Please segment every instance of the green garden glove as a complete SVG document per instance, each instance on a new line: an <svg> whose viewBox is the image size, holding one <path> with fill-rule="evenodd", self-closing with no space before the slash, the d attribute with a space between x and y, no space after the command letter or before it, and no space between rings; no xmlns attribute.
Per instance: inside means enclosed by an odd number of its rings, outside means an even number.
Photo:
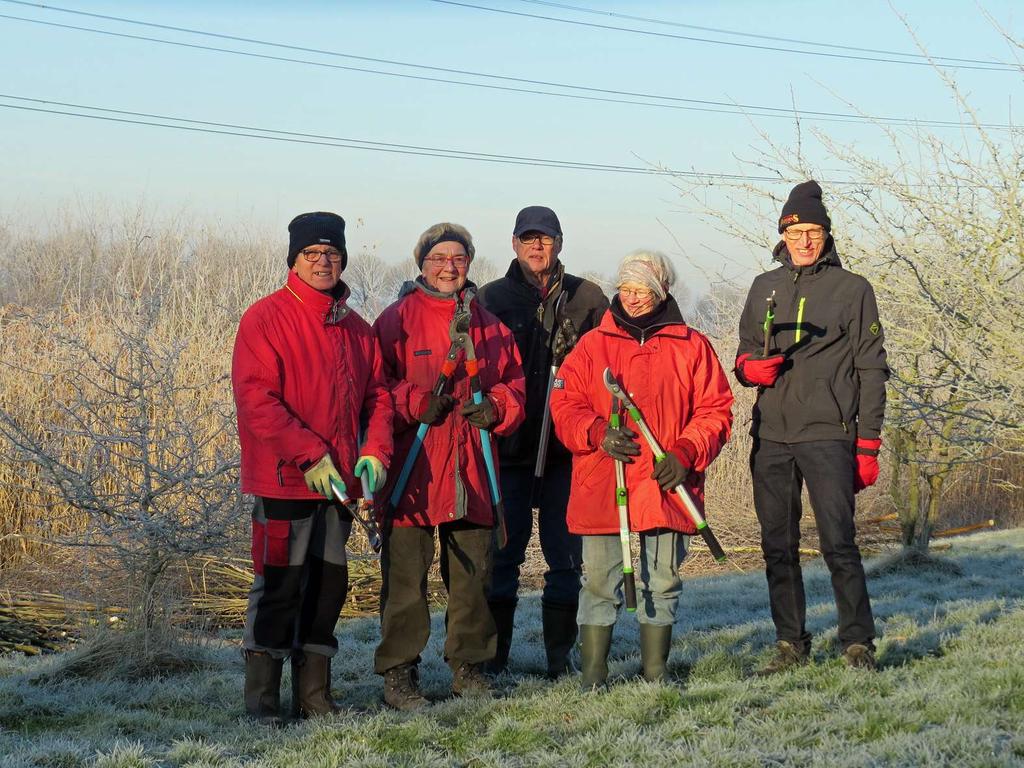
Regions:
<svg viewBox="0 0 1024 768"><path fill-rule="evenodd" d="M364 455L359 457L353 471L354 475L358 477L361 473L366 472L369 486L372 492L376 493L383 487L386 481L387 472L381 461L374 456L370 455Z"/></svg>
<svg viewBox="0 0 1024 768"><path fill-rule="evenodd" d="M329 499L334 499L331 487L332 480L344 491L346 487L328 452L315 464L304 472L305 482L310 491L319 493Z"/></svg>

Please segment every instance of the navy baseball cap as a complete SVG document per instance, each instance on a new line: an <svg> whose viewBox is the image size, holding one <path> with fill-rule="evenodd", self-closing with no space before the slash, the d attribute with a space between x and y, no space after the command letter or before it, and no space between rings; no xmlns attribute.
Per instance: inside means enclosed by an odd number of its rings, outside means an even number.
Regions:
<svg viewBox="0 0 1024 768"><path fill-rule="evenodd" d="M513 235L517 237L527 232L536 231L554 237L562 237L562 232L559 220L554 211L547 207L541 206L530 206L521 210L516 219Z"/></svg>

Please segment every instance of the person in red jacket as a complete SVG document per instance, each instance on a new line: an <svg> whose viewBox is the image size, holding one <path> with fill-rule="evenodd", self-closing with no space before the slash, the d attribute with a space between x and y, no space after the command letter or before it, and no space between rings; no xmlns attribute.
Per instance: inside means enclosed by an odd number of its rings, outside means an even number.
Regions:
<svg viewBox="0 0 1024 768"><path fill-rule="evenodd" d="M423 232L413 251L422 275L404 285L397 301L384 310L374 324L395 401L395 446L397 459L405 460L420 424L430 425L408 480L384 523L385 536L382 554L382 636L375 655L375 672L384 676L384 701L399 710L413 710L429 704L418 689L418 663L429 636L430 623L426 576L435 556L435 535L440 545L440 571L448 592L445 657L453 672L452 692L457 695L490 691L480 667L496 654L496 630L486 599L490 579L494 517L481 445L481 430L504 436L515 430L524 419L525 388L524 374L511 331L473 300L477 287L466 278L475 251L469 231L456 224L440 223ZM480 387L485 396L481 405L473 404L462 354L452 378L440 396L432 393L450 345L449 328L456 313L466 310L471 313L469 335L480 363ZM385 489L385 498L392 498L398 471Z"/></svg>
<svg viewBox="0 0 1024 768"><path fill-rule="evenodd" d="M282 661L291 656L293 689L292 706L294 716L327 714L337 710L330 691L330 660L339 647L333 632L348 590L345 546L352 527L349 514L332 501L331 481L358 497L356 475L364 474L374 489L382 486L392 451L393 404L384 377L379 347L370 325L346 305L349 289L340 279L347 262L343 218L330 212L300 214L289 224L288 277L284 287L253 304L241 318L233 352L232 379L240 441L242 492L256 496L252 520L252 553L255 576L249 598L243 642L246 666L244 699L247 712L264 722L279 722ZM360 420L366 423L365 441L359 448Z"/></svg>
<svg viewBox="0 0 1024 768"><path fill-rule="evenodd" d="M569 530L583 536L584 579L579 601L582 683L584 689L604 685L608 675L607 658L618 610L623 601L623 567L616 496L615 459L625 463L630 530L639 533L638 610L643 675L648 680L664 680L681 585L678 572L695 526L672 489L682 482L702 508L704 473L730 437L733 396L725 373L708 339L686 324L669 290L676 277L668 258L657 252L637 251L626 256L618 270L618 292L597 329L583 337L560 367L551 398L552 417L559 439L574 454L571 492L567 514ZM618 430L609 426L612 398L602 379L607 367L635 402L654 434L669 453L656 465L649 447L626 422Z"/></svg>

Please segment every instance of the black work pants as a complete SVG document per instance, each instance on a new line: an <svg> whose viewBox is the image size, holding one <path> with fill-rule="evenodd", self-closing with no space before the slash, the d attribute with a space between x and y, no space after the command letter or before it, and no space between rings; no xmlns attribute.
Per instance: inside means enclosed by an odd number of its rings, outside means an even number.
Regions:
<svg viewBox="0 0 1024 768"><path fill-rule="evenodd" d="M345 547L351 531L352 522L349 513L326 501L257 498L252 512L252 552L255 577L249 596L243 644L246 649L266 652L276 658L283 658L298 650L332 657L339 647L333 632L347 594L348 572Z"/></svg>
<svg viewBox="0 0 1024 768"><path fill-rule="evenodd" d="M375 654L374 669L379 675L401 664L417 664L429 638L430 628L427 581L435 550L435 530L440 547L440 571L447 593L445 658L452 665L462 662L483 663L493 658L496 651L496 628L487 603L487 594L491 573L492 528L459 521L436 526L393 526L385 537L381 558L383 580L381 598L381 640Z"/></svg>
<svg viewBox="0 0 1024 768"><path fill-rule="evenodd" d="M540 544L546 565L542 598L545 603L571 606L577 603L581 584L582 564L582 538L568 531L566 513L570 490L571 463L548 465L544 475L537 526ZM495 550L493 578L490 593L491 601L513 601L517 599L521 567L524 563L533 527L533 514L530 497L534 476L532 467L508 467L501 471L501 489L509 539L506 547Z"/></svg>
<svg viewBox="0 0 1024 768"><path fill-rule="evenodd" d="M854 507L855 459L852 442L834 440L782 443L755 438L750 460L756 514L759 520L772 615L779 640L786 640L806 651L810 650L811 637L806 628L806 604L799 554L802 485L806 483L819 534L820 548L830 573L838 615L838 637L843 650L854 642L872 646L875 629L860 551L855 542Z"/></svg>

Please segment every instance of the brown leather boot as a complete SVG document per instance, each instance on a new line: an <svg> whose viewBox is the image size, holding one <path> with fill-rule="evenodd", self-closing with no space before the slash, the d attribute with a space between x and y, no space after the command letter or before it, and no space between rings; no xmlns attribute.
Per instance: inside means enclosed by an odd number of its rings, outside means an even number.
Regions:
<svg viewBox="0 0 1024 768"><path fill-rule="evenodd" d="M280 708L280 686L283 664L283 659L275 659L265 652L242 650L245 662L244 702L247 713L262 724L276 726L281 725Z"/></svg>
<svg viewBox="0 0 1024 768"><path fill-rule="evenodd" d="M450 662L453 674L452 687L452 695L457 696L481 696L488 697L492 695L492 688L490 682L483 673L483 665L466 662Z"/></svg>
<svg viewBox="0 0 1024 768"><path fill-rule="evenodd" d="M413 711L427 706L431 703L420 692L418 685L419 678L417 666L413 664L403 664L387 670L384 674L384 700L387 705L399 711Z"/></svg>
<svg viewBox="0 0 1024 768"><path fill-rule="evenodd" d="M331 658L321 654L296 652L292 657L292 717L298 719L337 713L339 708L332 698L330 689L331 679Z"/></svg>
<svg viewBox="0 0 1024 768"><path fill-rule="evenodd" d="M807 651L788 641L780 640L776 642L776 651L774 656L762 667L755 672L755 676L769 676L807 664L809 660L809 655Z"/></svg>

